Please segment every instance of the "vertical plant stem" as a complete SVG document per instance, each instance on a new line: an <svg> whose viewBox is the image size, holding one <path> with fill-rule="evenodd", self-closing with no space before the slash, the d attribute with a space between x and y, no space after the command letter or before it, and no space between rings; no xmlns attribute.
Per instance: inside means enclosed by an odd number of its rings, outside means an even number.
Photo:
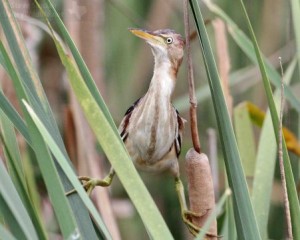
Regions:
<svg viewBox="0 0 300 240"><path fill-rule="evenodd" d="M283 117L284 101L284 88L283 73L283 69L281 61L281 57L279 57L281 73L281 100L279 126L278 138L279 144L278 149L279 159L280 173L282 185L284 193L284 200L285 214L287 227L288 239L293 239L292 229L290 211L288 195L287 191L286 182L285 172L283 160L282 139L282 121Z"/></svg>
<svg viewBox="0 0 300 240"><path fill-rule="evenodd" d="M193 74L192 60L190 50L190 28L189 24L188 7L188 1L184 0L184 4L183 8L184 14L185 38L186 42L187 62L188 68L188 79L189 87L190 109L191 132L194 149L199 153L201 153L201 148L198 131L197 122L197 100L195 94L195 90Z"/></svg>

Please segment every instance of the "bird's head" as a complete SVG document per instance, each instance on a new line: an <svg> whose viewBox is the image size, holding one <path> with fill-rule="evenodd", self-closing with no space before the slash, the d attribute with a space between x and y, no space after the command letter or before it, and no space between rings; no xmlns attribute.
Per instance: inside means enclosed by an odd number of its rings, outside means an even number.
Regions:
<svg viewBox="0 0 300 240"><path fill-rule="evenodd" d="M182 61L184 53L185 40L183 39L181 35L170 29L165 29L153 31L149 31L141 29L132 28L128 30L135 35L145 40L151 47L153 53L155 57L156 61L165 61L169 60L173 67L176 73Z"/></svg>

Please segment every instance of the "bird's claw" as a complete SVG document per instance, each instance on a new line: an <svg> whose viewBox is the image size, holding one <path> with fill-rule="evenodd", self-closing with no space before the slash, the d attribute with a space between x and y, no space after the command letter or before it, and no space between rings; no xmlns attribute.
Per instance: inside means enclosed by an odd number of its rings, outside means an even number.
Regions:
<svg viewBox="0 0 300 240"><path fill-rule="evenodd" d="M112 180L112 176L110 175L109 175L103 179L89 178L91 177L82 176L78 177L78 181L79 180L86 191L89 196L93 190L96 186L99 186L106 187L110 185ZM74 189L66 193L67 196L72 194L77 191Z"/></svg>
<svg viewBox="0 0 300 240"><path fill-rule="evenodd" d="M186 225L188 229L193 236L197 236L202 229L194 224L192 221L192 218L195 217L195 218L203 216L203 214L202 214L187 210L184 210L182 213L182 217L183 221ZM220 238L221 237L214 234L207 232L206 235L208 237L216 239Z"/></svg>
<svg viewBox="0 0 300 240"><path fill-rule="evenodd" d="M186 225L188 229L191 233L194 237L195 236L199 233L200 229L199 227L192 223L192 218L195 217L200 217L201 215L197 213L196 213L188 210L184 210L182 213L182 217L183 221Z"/></svg>
<svg viewBox="0 0 300 240"><path fill-rule="evenodd" d="M82 177L77 178L79 179L82 184L82 185L86 191L89 196L90 196L90 195L93 190L98 184L98 182L99 180L94 178Z"/></svg>

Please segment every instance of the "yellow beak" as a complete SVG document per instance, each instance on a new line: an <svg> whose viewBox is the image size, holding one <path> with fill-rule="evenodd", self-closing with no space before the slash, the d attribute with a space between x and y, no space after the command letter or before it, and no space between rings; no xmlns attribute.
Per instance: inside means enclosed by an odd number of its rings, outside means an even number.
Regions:
<svg viewBox="0 0 300 240"><path fill-rule="evenodd" d="M129 31L135 35L151 43L155 44L159 44L163 43L163 42L162 38L156 35L149 31L141 29L134 28L130 28Z"/></svg>

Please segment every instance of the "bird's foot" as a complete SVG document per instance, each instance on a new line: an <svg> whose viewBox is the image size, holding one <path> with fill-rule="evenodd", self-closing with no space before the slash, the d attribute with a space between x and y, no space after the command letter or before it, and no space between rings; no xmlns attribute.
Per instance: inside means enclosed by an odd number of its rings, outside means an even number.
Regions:
<svg viewBox="0 0 300 240"><path fill-rule="evenodd" d="M181 215L182 215L183 222L185 223L188 229L193 236L195 236L199 233L200 229L199 227L194 224L193 225L192 218L193 217L198 217L201 215L194 212L188 210L184 210Z"/></svg>
<svg viewBox="0 0 300 240"><path fill-rule="evenodd" d="M99 179L83 176L78 177L78 181L79 180L89 196L93 190L96 186L106 187L110 186L113 179L114 173L115 172L111 171L112 172L103 179ZM74 189L66 193L67 196L72 194L76 192L76 190Z"/></svg>
<svg viewBox="0 0 300 240"><path fill-rule="evenodd" d="M194 217L197 218L203 216L203 214L201 214L187 210L184 210L181 215L182 215L183 222L185 223L188 229L193 236L197 236L202 229L194 224L192 221L192 220ZM214 234L208 232L204 235L207 235L205 236L210 238L208 239L216 239L220 238L220 237Z"/></svg>

